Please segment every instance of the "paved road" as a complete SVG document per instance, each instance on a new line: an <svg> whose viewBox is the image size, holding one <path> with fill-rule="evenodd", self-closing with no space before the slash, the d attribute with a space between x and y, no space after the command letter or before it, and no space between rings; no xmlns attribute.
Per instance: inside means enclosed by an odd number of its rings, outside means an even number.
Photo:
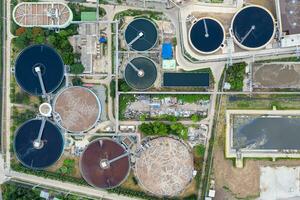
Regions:
<svg viewBox="0 0 300 200"><path fill-rule="evenodd" d="M142 124L143 123L148 122L146 123L150 122L154 122L158 120L152 120L154 121L149 120L145 121L127 120L125 121L120 121L120 125L125 125L129 126L132 125L137 126ZM180 120L177 122L179 122L185 125L203 124L209 124L210 120L210 117L208 117L198 122L194 122L190 120L189 121L185 120ZM160 120L160 122L171 123L173 122Z"/></svg>
<svg viewBox="0 0 300 200"><path fill-rule="evenodd" d="M9 149L10 145L10 119L11 113L10 94L10 90L7 88L10 88L10 77L11 71L10 73L11 67L11 40L13 36L10 31L10 23L7 23L7 21L10 22L11 16L11 12L10 7L11 1L9 0L5 0L7 1L3 1L6 3L5 8L6 6L5 18L7 18L5 27L6 35L5 43L5 54L4 59L5 57L5 63L3 73L3 94L2 98L3 108L2 119L3 121L2 126L3 128L2 133L5 134L5 142L6 148L4 152L6 157L5 160L5 164L7 168L10 168L10 153Z"/></svg>
<svg viewBox="0 0 300 200"><path fill-rule="evenodd" d="M2 31L1 35L2 39L2 58L1 62L2 66L2 86L2 102L1 100L2 105L1 122L1 130L0 128L1 133L5 131L5 129L3 128L5 125L5 103L3 100L4 100L6 87L5 86L5 76L4 78L5 72L4 74L6 63L6 23L7 21L5 17L6 15L6 2L4 1L2 1L2 17L1 15L2 23ZM1 134L1 152L3 152L5 151L4 147L6 146L3 144L4 140L4 135L6 134Z"/></svg>
<svg viewBox="0 0 300 200"><path fill-rule="evenodd" d="M133 91L129 91L131 92L120 92L120 94L195 94L193 95L201 94L214 95L212 94L227 95L243 95L241 94L248 95L300 95L300 91L290 92L279 92L273 91L275 92L253 91L245 91L235 92L227 91L229 92L223 91L180 91L182 92L170 91L163 92L157 91L143 91L139 92Z"/></svg>
<svg viewBox="0 0 300 200"><path fill-rule="evenodd" d="M52 188L56 188L61 190L68 191L80 194L87 195L100 198L105 198L115 200L137 200L138 198L129 197L123 196L118 195L114 193L108 193L107 191L94 188L86 186L80 186L75 184L63 182L55 180L48 179L41 177L34 176L29 174L25 174L13 171L7 172L7 176L11 177L13 179L19 180L39 185L46 185Z"/></svg>

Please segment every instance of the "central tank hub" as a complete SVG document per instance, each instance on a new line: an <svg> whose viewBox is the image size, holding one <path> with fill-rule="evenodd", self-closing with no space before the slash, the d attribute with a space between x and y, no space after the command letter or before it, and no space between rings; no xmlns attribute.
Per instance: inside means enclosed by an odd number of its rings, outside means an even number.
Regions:
<svg viewBox="0 0 300 200"><path fill-rule="evenodd" d="M41 115L46 117L50 117L52 112L52 106L48 103L42 103L39 107L39 111Z"/></svg>

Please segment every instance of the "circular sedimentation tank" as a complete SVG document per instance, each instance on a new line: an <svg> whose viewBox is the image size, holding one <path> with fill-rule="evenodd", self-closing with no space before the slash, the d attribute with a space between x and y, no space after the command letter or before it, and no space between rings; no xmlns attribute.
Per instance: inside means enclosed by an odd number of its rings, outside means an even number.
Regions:
<svg viewBox="0 0 300 200"><path fill-rule="evenodd" d="M205 17L200 19L194 24L192 26L190 29L189 36L189 41L192 47L198 52L204 54L210 54L214 53L220 49L223 45L225 38L225 32L224 28L221 23L217 20L212 18Z"/></svg>
<svg viewBox="0 0 300 200"><path fill-rule="evenodd" d="M69 87L64 89L58 93L54 100L53 107L54 111L54 115L56 115L55 120L62 128L70 132L83 132L87 131L97 124L100 117L101 111L101 105L99 100L95 93L89 89L84 87L72 86L74 87Z"/></svg>
<svg viewBox="0 0 300 200"><path fill-rule="evenodd" d="M130 164L129 155L125 148L120 144L110 139L103 138L101 139L97 139L91 142L86 148L82 154L80 158L80 170L83 178L92 186L102 189L108 189L116 187L120 185L127 177L129 173L130 169Z"/></svg>
<svg viewBox="0 0 300 200"><path fill-rule="evenodd" d="M238 12L237 12L233 18L231 26L231 33L234 38L235 42L242 48L248 50L255 50L263 48L271 42L274 37L275 33L275 21L270 11L263 7L255 5L251 5L243 8Z"/></svg>
<svg viewBox="0 0 300 200"><path fill-rule="evenodd" d="M191 182L193 178L193 173L194 169L193 162L193 156L187 144L183 143L182 141L167 137L160 137L148 141L146 147L140 154L136 159L135 168L135 174L141 187L147 191L153 194L160 196L176 196L180 194L187 186Z"/></svg>
<svg viewBox="0 0 300 200"><path fill-rule="evenodd" d="M156 26L153 22L148 19L144 18L140 18L134 20L128 24L125 30L125 39L128 46L130 48L137 51L145 51L149 50L153 48L157 42L158 38L158 32Z"/></svg>
<svg viewBox="0 0 300 200"><path fill-rule="evenodd" d="M151 59L144 57L138 57L133 59L128 62L125 68L124 74L125 80L130 87L136 90L145 90L150 88L155 83L157 76L157 69L155 64Z"/></svg>
<svg viewBox="0 0 300 200"><path fill-rule="evenodd" d="M63 152L64 146L64 140L62 135L58 127L48 120L46 120L44 128L41 136L40 145L35 146L40 130L42 124L42 120L38 119L33 119L24 123L16 132L14 140L14 150L16 154L17 159L25 166L32 169L43 169L48 167L52 165L59 159Z"/></svg>
<svg viewBox="0 0 300 200"><path fill-rule="evenodd" d="M54 91L59 87L63 80L64 76L64 65L62 59L58 53L52 48L46 45L33 45L24 49L19 55L16 60L15 67L15 74L16 80L19 86L25 91L30 94L39 96L43 94L41 85L39 79L37 71L36 73L36 68L40 68L42 78L46 93L50 93Z"/></svg>

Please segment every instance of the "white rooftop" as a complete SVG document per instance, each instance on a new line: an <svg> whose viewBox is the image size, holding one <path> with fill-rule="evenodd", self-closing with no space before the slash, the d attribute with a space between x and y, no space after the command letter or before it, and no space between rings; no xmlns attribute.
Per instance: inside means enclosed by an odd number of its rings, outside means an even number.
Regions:
<svg viewBox="0 0 300 200"><path fill-rule="evenodd" d="M300 44L300 34L295 34L293 35L288 35L284 36L284 37L281 41L281 46L284 47L288 47L299 46Z"/></svg>

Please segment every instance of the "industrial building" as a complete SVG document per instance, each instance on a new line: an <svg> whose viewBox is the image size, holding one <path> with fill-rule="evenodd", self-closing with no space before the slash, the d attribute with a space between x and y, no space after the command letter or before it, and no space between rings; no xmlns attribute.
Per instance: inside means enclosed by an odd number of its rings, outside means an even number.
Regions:
<svg viewBox="0 0 300 200"><path fill-rule="evenodd" d="M300 45L300 21L299 23L300 17L300 2L296 0L275 0L276 4L276 10L278 21L280 33L280 38L281 46L284 47L289 47L296 46Z"/></svg>
<svg viewBox="0 0 300 200"><path fill-rule="evenodd" d="M65 69L63 61L59 54L52 48L46 45L33 45L24 49L19 55L16 60L15 65L15 74L16 80L19 86L25 91L32 95L41 96L46 94L51 93L57 89L61 84L64 78Z"/></svg>
<svg viewBox="0 0 300 200"><path fill-rule="evenodd" d="M82 154L80 160L80 170L83 177L91 186L102 189L108 189L116 187L120 185L127 177L129 173L130 169L130 154L122 145L115 141L107 138L101 138L93 141L88 145Z"/></svg>
<svg viewBox="0 0 300 200"><path fill-rule="evenodd" d="M22 2L15 7L13 11L13 19L16 24L23 27L37 27L35 26L46 28L64 28L68 26L71 22L73 18L73 14L70 8L66 4L59 2Z"/></svg>

